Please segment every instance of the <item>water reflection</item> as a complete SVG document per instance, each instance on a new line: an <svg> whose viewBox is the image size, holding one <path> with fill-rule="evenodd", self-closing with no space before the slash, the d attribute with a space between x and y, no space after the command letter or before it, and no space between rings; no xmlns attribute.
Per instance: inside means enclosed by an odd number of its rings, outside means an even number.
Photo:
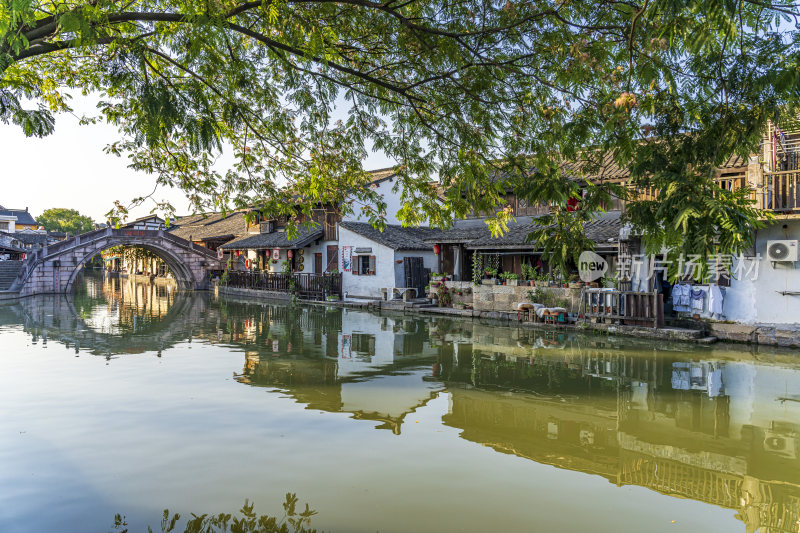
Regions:
<svg viewBox="0 0 800 533"><path fill-rule="evenodd" d="M800 365L793 352L750 352L728 347L698 348L687 345L658 345L622 338L590 337L548 331L520 330L489 324L397 315L380 316L346 309L280 305L159 291L153 286L125 286L118 280L99 280L74 298L40 297L0 307L0 324L21 325L34 342L54 341L102 355L161 351L190 339L241 353L241 368L232 375L236 382L287 396L311 410L347 414L353 419L373 421L375 428L401 435L415 413L441 394L450 402L441 425L458 430L460 438L519 458L604 478L616 486L640 486L661 494L703 502L735 511L746 532L784 532L800 530Z"/></svg>

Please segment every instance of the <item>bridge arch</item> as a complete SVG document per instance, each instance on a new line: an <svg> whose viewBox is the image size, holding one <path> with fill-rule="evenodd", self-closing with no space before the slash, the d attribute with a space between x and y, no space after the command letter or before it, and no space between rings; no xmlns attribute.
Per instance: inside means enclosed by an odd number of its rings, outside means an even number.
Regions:
<svg viewBox="0 0 800 533"><path fill-rule="evenodd" d="M75 281L81 272L83 266L93 257L103 251L114 246L138 247L153 252L169 266L180 289L189 290L194 289L194 278L192 272L181 262L181 258L173 252L164 248L145 242L126 241L125 243L106 245L99 245L93 251L89 250L84 257L75 267L66 284L64 292L70 293L73 290Z"/></svg>
<svg viewBox="0 0 800 533"><path fill-rule="evenodd" d="M224 263L218 259L216 253L161 230L136 230L107 228L87 233L36 251L27 258L17 278L12 286L12 290L18 290L21 296L46 293L66 293L71 291L75 281L84 264L101 251L116 246L127 246L140 247L151 251L163 259L173 272L180 289L201 290L209 288L209 271L224 269Z"/></svg>

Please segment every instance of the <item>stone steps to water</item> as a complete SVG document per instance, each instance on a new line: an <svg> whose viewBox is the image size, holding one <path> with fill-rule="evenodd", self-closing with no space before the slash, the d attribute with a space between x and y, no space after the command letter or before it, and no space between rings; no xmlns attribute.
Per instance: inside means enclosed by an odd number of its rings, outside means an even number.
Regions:
<svg viewBox="0 0 800 533"><path fill-rule="evenodd" d="M23 265L23 261L14 261L9 260L5 261L0 261L0 290L8 290L16 278Z"/></svg>

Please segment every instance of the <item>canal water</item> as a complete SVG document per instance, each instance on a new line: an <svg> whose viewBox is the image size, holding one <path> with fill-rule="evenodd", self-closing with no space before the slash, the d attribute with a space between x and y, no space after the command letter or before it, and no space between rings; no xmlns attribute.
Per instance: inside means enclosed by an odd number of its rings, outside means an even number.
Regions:
<svg viewBox="0 0 800 533"><path fill-rule="evenodd" d="M311 526L330 532L484 531L635 532L797 532L800 520L800 353L729 346L706 347L614 337L577 335L430 316L381 315L355 310L259 302L178 292L169 287L88 276L74 296L40 296L0 305L0 530L4 533L55 531L108 532L115 513L125 514L132 533L158 527L163 508L183 515L237 511L248 498L260 512L281 515L285 493L292 492L318 512Z"/></svg>

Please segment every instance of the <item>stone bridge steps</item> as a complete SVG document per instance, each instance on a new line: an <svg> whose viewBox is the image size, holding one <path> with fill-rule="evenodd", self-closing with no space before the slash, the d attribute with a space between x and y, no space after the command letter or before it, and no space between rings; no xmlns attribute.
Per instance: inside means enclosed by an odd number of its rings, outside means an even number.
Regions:
<svg viewBox="0 0 800 533"><path fill-rule="evenodd" d="M13 261L9 260L7 261L0 261L0 291L5 291L9 289L16 278L23 265L23 261Z"/></svg>

